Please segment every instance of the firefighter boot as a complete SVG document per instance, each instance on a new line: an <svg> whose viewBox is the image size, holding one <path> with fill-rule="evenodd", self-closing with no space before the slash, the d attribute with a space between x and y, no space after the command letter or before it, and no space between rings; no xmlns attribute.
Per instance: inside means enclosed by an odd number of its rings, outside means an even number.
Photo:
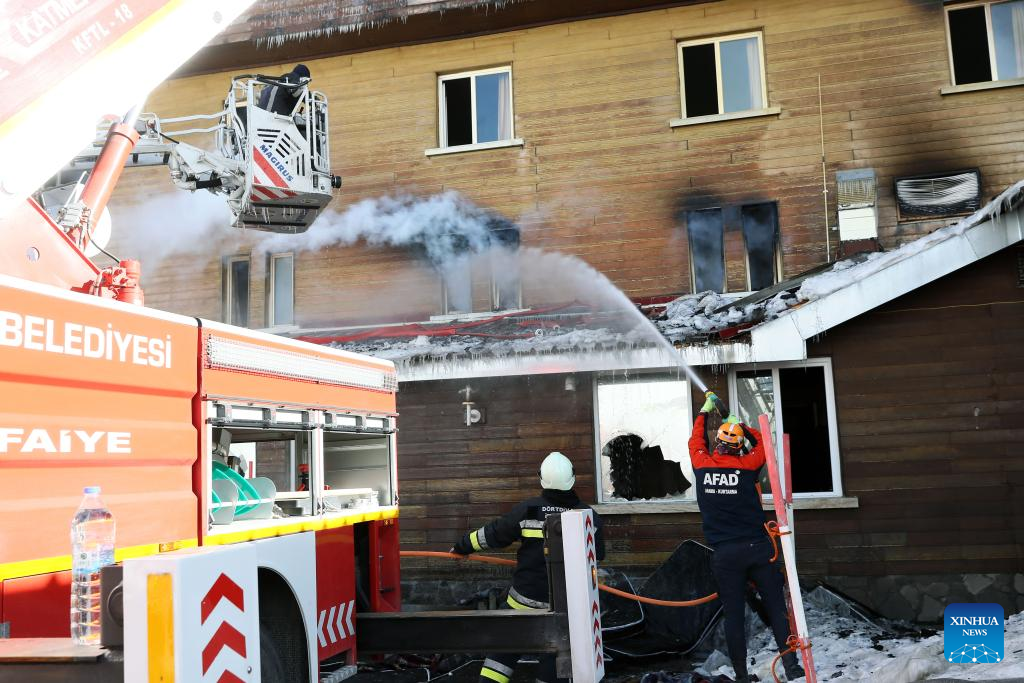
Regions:
<svg viewBox="0 0 1024 683"><path fill-rule="evenodd" d="M789 682L805 676L805 672L798 662L796 653L788 653L782 657L782 661L787 679Z"/></svg>

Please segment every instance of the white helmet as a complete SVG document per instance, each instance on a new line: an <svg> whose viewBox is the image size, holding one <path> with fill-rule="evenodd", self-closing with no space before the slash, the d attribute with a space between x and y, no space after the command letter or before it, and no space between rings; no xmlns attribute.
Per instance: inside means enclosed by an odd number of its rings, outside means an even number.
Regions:
<svg viewBox="0 0 1024 683"><path fill-rule="evenodd" d="M567 491L573 488L575 481L573 465L567 457L559 452L552 452L542 462L539 473L542 488Z"/></svg>

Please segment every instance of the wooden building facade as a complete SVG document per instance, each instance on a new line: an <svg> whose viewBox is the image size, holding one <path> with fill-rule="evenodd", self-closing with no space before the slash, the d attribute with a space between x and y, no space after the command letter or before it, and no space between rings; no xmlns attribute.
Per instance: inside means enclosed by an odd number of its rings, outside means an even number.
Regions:
<svg viewBox="0 0 1024 683"><path fill-rule="evenodd" d="M618 0L560 3L526 0L498 8L470 2L359 31L281 34L232 32L153 94L146 108L167 117L218 111L231 75L255 71L282 73L301 60L330 102L331 160L343 183L332 204L338 211L381 196L428 197L451 191L517 224L520 245L570 253L598 269L633 300L663 299L708 288L739 294L825 264L850 243L890 250L954 221L1024 176L1024 35L987 30L1006 11L1024 13L1024 2L733 0L663 3ZM832 459L826 483L815 483L797 509L801 572L828 580L890 615L934 620L949 600L989 601L1024 610L1024 555L1021 452L1024 381L1018 251L1008 249L836 327L808 345L807 354L829 391L808 411L829 410ZM421 321L447 312L444 278L413 250L342 244L261 249L261 236L220 230L213 214L172 194L163 169L127 172L114 199L114 212L140 228L141 241L120 233L111 248L143 259L147 303L158 308L295 334L314 329L393 321ZM583 498L601 501L600 374L554 375L404 383L399 395L403 542L410 548L445 549L458 536L536 489L536 462L552 449L574 459ZM685 538L700 538L699 517L688 502L627 512L600 504L608 518L610 563L644 574ZM706 379L727 396L745 381L783 383L778 367L707 366ZM469 386L487 407L487 424L465 426L459 392ZM476 273L470 313L493 310L489 274ZM489 91L496 114L485 122L466 117ZM916 192L941 208L921 215L907 209ZM983 49L990 62L987 75L963 70ZM293 302L288 315L275 320L273 292ZM430 578L442 569L413 564L406 576ZM688 387L687 421L700 402ZM951 186L966 203L944 206ZM897 181L910 181L906 197L898 196Z"/></svg>

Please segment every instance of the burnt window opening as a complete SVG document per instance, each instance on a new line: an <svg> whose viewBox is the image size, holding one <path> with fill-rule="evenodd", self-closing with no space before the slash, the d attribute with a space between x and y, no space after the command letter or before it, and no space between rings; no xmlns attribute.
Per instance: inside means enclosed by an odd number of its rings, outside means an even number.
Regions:
<svg viewBox="0 0 1024 683"><path fill-rule="evenodd" d="M758 32L682 42L678 45L679 53L682 105L682 116L688 118L766 109L767 105L764 81L762 35Z"/></svg>
<svg viewBox="0 0 1024 683"><path fill-rule="evenodd" d="M691 484L682 473L680 463L665 459L661 446L644 446L641 438L634 434L616 436L603 447L601 455L609 460L613 496L627 500L659 498L684 494Z"/></svg>
<svg viewBox="0 0 1024 683"><path fill-rule="evenodd" d="M947 7L947 21L953 83L958 85L1024 78L1024 0L1012 0L1001 2L983 2L964 7Z"/></svg>
<svg viewBox="0 0 1024 683"><path fill-rule="evenodd" d="M249 256L234 256L226 258L222 270L223 285L222 290L222 310L225 323L243 327L249 327L250 262Z"/></svg>
<svg viewBox="0 0 1024 683"><path fill-rule="evenodd" d="M487 230L486 238L471 241L461 235L450 235L448 248L444 252L451 255L442 262L433 264L441 276L442 288L442 314L447 315L521 308L521 279L517 252L520 244L519 228L505 218L491 215L485 219ZM483 290L483 286L489 286L490 291Z"/></svg>
<svg viewBox="0 0 1024 683"><path fill-rule="evenodd" d="M979 209L981 204L981 185L980 172L976 169L959 172L913 176L898 178L894 181L899 221L929 220L929 219L970 215Z"/></svg>
<svg viewBox="0 0 1024 683"><path fill-rule="evenodd" d="M459 256L451 259L440 267L442 282L442 314L469 313L473 312L472 281L472 259L468 256Z"/></svg>
<svg viewBox="0 0 1024 683"><path fill-rule="evenodd" d="M492 228L492 242L496 248L492 251L491 268L491 310L496 311L514 310L522 307L522 284L517 252L520 245L520 232L516 226L498 225Z"/></svg>
<svg viewBox="0 0 1024 683"><path fill-rule="evenodd" d="M462 73L439 77L440 99L440 147L448 147L499 142L513 139L513 116L510 66Z"/></svg>
<svg viewBox="0 0 1024 683"><path fill-rule="evenodd" d="M773 202L743 206L740 211L744 241L746 250L748 287L751 291L757 291L775 284L779 279L778 257L779 251L779 233L777 211L777 205Z"/></svg>
<svg viewBox="0 0 1024 683"><path fill-rule="evenodd" d="M782 444L782 433L789 434L794 494L840 495L837 446L838 442L830 362L826 359L783 365L774 368L738 369L733 372L731 389L736 412L742 421L756 426L760 414L768 415L776 443ZM761 483L764 493L772 492L765 471L761 472ZM781 446L776 450L781 472L785 463Z"/></svg>
<svg viewBox="0 0 1024 683"><path fill-rule="evenodd" d="M690 258L692 287L694 292L712 291L723 292L725 285L724 237L723 213L721 208L713 208L686 212L686 218Z"/></svg>
<svg viewBox="0 0 1024 683"><path fill-rule="evenodd" d="M695 496L691 486L693 475L687 445L690 422L690 396L688 383L673 377L657 375L639 375L630 378L604 377L598 380L595 411L598 433L600 492L600 502L617 502L657 499L693 500Z"/></svg>

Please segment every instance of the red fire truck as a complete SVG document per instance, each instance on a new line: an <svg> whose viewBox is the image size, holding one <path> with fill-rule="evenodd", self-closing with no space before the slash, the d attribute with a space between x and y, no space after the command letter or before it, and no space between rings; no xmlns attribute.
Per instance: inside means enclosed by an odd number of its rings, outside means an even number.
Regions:
<svg viewBox="0 0 1024 683"><path fill-rule="evenodd" d="M104 595L104 642L117 645L123 634L123 681L339 681L355 669L355 612L399 610L395 374L391 363L203 320L143 308L139 264L131 260L100 269L84 254L94 228L138 135L132 118L114 126L86 185L56 222L27 195L89 139L89 127L111 109L126 111L249 4L238 0L121 0L78 3L17 0L3 4L0 81L5 93L0 118L0 388L0 635L23 656L5 661L41 661L51 657L104 658L50 639L69 636L70 522L86 485L98 485L117 522L117 556L124 579L103 582L121 595ZM241 160L232 197L241 207L258 194L245 167L248 149L236 149ZM268 211L239 210L248 226ZM325 136L310 148L326 159ZM295 205L296 194L283 187L279 198ZM276 212L278 217L306 210L300 206Z"/></svg>

